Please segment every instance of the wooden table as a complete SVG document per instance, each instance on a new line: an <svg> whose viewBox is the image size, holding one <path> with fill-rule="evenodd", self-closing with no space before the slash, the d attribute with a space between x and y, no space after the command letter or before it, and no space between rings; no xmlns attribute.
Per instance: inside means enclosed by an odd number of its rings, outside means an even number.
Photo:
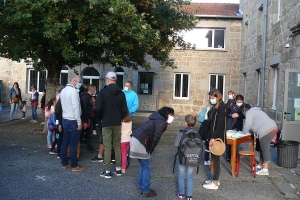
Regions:
<svg viewBox="0 0 300 200"><path fill-rule="evenodd" d="M247 135L239 138L227 138L227 144L232 146L231 151L231 168L232 176L236 175L235 174L236 168L236 153L237 145L242 143L251 141L250 151L254 151L254 136L252 133L251 135ZM252 164L252 160L250 160L251 162Z"/></svg>

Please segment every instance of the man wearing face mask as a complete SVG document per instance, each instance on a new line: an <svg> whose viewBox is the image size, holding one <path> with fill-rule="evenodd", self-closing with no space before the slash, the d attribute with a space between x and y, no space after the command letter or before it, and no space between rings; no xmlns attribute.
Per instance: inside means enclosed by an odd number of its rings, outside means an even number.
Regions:
<svg viewBox="0 0 300 200"><path fill-rule="evenodd" d="M242 131L243 127L243 121L245 118L245 117L243 113L244 107L244 98L242 95L238 94L235 99L234 104L233 103L229 109L228 107L228 111L226 125L226 130L231 130ZM226 148L226 159L229 163L230 160L231 152L231 145L227 145Z"/></svg>
<svg viewBox="0 0 300 200"><path fill-rule="evenodd" d="M132 90L133 84L131 81L127 81L125 84L124 89L122 90L125 94L126 98L127 106L131 117L133 117L134 114L138 108L139 104L138 95Z"/></svg>
<svg viewBox="0 0 300 200"><path fill-rule="evenodd" d="M110 166L111 158L111 150L113 145L115 152L116 168L115 172L117 176L121 176L121 155L120 151L121 131L121 120L125 117L128 112L125 95L122 91L120 87L116 83L117 77L114 72L108 72L106 76L106 84L107 86L100 90L97 97L96 104L96 114L102 123L102 129L103 143L105 147L104 155L105 169L99 176L106 178L111 178L111 164Z"/></svg>
<svg viewBox="0 0 300 200"><path fill-rule="evenodd" d="M77 158L77 149L78 143L80 136L80 132L82 128L81 119L81 108L79 96L77 89L81 88L81 77L77 75L72 78L70 82L61 92L60 97L62 109L62 114L63 120L62 118L63 132L63 139L61 148L62 170L67 168L72 167L72 171L76 172L77 171L84 171L86 168L79 165ZM70 157L71 163L72 164L68 163L67 154L67 148L70 143Z"/></svg>

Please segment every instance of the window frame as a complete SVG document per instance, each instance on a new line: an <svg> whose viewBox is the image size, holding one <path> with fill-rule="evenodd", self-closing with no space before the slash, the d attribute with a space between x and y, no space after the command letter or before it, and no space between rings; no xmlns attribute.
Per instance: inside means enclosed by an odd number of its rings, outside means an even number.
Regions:
<svg viewBox="0 0 300 200"><path fill-rule="evenodd" d="M189 100L190 94L190 73L184 72L178 72L174 73L173 89L173 99ZM187 93L187 97L182 97L182 93L183 89L182 91L183 83L183 75L188 75L188 84ZM179 74L181 75L180 92L181 90L180 97L176 97L175 94L175 92L176 88L175 90L176 85L175 80L176 82L176 75Z"/></svg>
<svg viewBox="0 0 300 200"><path fill-rule="evenodd" d="M271 67L274 69L274 77L273 90L273 94L272 105L271 109L275 111L277 110L276 103L277 105L277 96L278 82L278 78L279 68L280 67L276 66Z"/></svg>
<svg viewBox="0 0 300 200"><path fill-rule="evenodd" d="M62 74L67 74L68 76L69 79L69 77L68 70L61 70L60 75L59 83L62 85L63 85L61 81L62 79L61 80ZM67 84L68 84L68 83L67 82ZM65 86L65 85L64 84L64 86ZM67 79L67 80L68 80L68 79Z"/></svg>
<svg viewBox="0 0 300 200"><path fill-rule="evenodd" d="M223 51L226 50L226 30L225 26L224 28L217 27L219 28L215 27L217 28L211 27L195 27L188 31L199 30L203 29L202 30L212 31L212 47L194 47L196 48L191 47L190 49L199 50L219 50ZM218 30L223 30L224 32L224 37L223 39L224 43L224 47L222 48L215 48L214 45L215 41L214 40L215 31ZM182 36L184 41L185 41L184 38L185 40L184 35L184 33L179 34ZM196 40L199 38L195 38L192 40ZM192 46L194 45L192 44L194 43L190 42ZM182 49L178 47L177 47L176 49Z"/></svg>
<svg viewBox="0 0 300 200"><path fill-rule="evenodd" d="M256 70L257 74L257 77L258 81L257 79L258 84L257 89L257 106L260 106L260 99L261 85L261 70L259 69L260 70Z"/></svg>
<svg viewBox="0 0 300 200"><path fill-rule="evenodd" d="M222 95L223 99L224 100L226 88L225 86L226 80L226 76L225 74L221 74L211 73L213 74L209 74L209 80L208 89L210 92L211 88L211 76L213 75L217 76L216 79L216 87L218 84L218 76L223 76L223 90L222 92L220 91ZM219 88L214 88L217 89Z"/></svg>
<svg viewBox="0 0 300 200"><path fill-rule="evenodd" d="M46 87L46 83L48 74L48 70L44 69L44 70L37 71L33 68L28 68L28 72L27 85L27 93L32 94L31 89L30 91L31 86L30 81L31 83L30 78L31 80L31 75L30 71L36 71L37 73L37 83L36 85L38 93L41 94L42 92L43 91L39 92L39 88L40 74L41 71L45 71L46 72L45 79L45 89Z"/></svg>
<svg viewBox="0 0 300 200"><path fill-rule="evenodd" d="M154 95L154 77L155 73L153 72L138 72L138 80L137 93L138 95ZM149 92L147 93L140 93L141 89L141 74L152 74L152 81L151 90L151 94ZM149 84L147 89L148 90L149 90Z"/></svg>

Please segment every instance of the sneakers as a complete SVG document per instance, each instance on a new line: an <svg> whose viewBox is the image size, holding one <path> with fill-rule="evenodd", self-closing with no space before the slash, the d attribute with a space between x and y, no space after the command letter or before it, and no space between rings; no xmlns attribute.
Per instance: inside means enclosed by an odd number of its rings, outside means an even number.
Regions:
<svg viewBox="0 0 300 200"><path fill-rule="evenodd" d="M72 172L79 172L87 170L86 169L86 168L79 165L77 167L73 168L72 167Z"/></svg>
<svg viewBox="0 0 300 200"><path fill-rule="evenodd" d="M126 169L122 169L121 171L122 173L126 173Z"/></svg>
<svg viewBox="0 0 300 200"><path fill-rule="evenodd" d="M209 161L204 161L204 165L210 165L212 163Z"/></svg>
<svg viewBox="0 0 300 200"><path fill-rule="evenodd" d="M52 155L58 154L53 150L50 150L49 154Z"/></svg>
<svg viewBox="0 0 300 200"><path fill-rule="evenodd" d="M263 169L263 166L259 165L256 165L256 171L259 171Z"/></svg>
<svg viewBox="0 0 300 200"><path fill-rule="evenodd" d="M115 173L117 176L121 176L121 170L116 170Z"/></svg>
<svg viewBox="0 0 300 200"><path fill-rule="evenodd" d="M258 171L257 170L256 175L264 175L268 176L269 174L269 173L268 169L262 169Z"/></svg>
<svg viewBox="0 0 300 200"><path fill-rule="evenodd" d="M107 170L103 171L104 172L100 173L100 176L108 179L111 179L111 172L110 171L108 172L105 171Z"/></svg>
<svg viewBox="0 0 300 200"><path fill-rule="evenodd" d="M192 200L193 199L192 196L188 196L187 195L186 200Z"/></svg>
<svg viewBox="0 0 300 200"><path fill-rule="evenodd" d="M180 194L178 192L176 196L177 198L178 199L184 199L184 194Z"/></svg>
<svg viewBox="0 0 300 200"><path fill-rule="evenodd" d="M43 122L39 125L44 125L44 122Z"/></svg>
<svg viewBox="0 0 300 200"><path fill-rule="evenodd" d="M48 143L50 144L47 144L47 147L51 149L52 148L52 144Z"/></svg>
<svg viewBox="0 0 300 200"><path fill-rule="evenodd" d="M91 160L93 162L103 162L103 158L98 158L98 155L96 155L94 159L93 157Z"/></svg>
<svg viewBox="0 0 300 200"><path fill-rule="evenodd" d="M147 197L145 198L149 197L153 197L157 195L157 193L153 190L150 189L150 192L149 192L145 194L143 194L143 197Z"/></svg>
<svg viewBox="0 0 300 200"><path fill-rule="evenodd" d="M218 189L218 185L215 185L213 181L208 182L210 183L203 184L203 188L208 189L216 189L214 190Z"/></svg>
<svg viewBox="0 0 300 200"><path fill-rule="evenodd" d="M93 135L97 135L97 134L96 130L93 130Z"/></svg>
<svg viewBox="0 0 300 200"><path fill-rule="evenodd" d="M21 118L24 119L25 119L25 117Z"/></svg>
<svg viewBox="0 0 300 200"><path fill-rule="evenodd" d="M35 120L31 120L28 122L33 122ZM13 120L12 119L12 121L13 121Z"/></svg>
<svg viewBox="0 0 300 200"><path fill-rule="evenodd" d="M60 159L61 157L61 155L59 154L57 154L57 159Z"/></svg>
<svg viewBox="0 0 300 200"><path fill-rule="evenodd" d="M207 180L203 183L207 184L211 182L213 182L213 180ZM219 179L217 185L220 186L220 181Z"/></svg>
<svg viewBox="0 0 300 200"><path fill-rule="evenodd" d="M32 120L32 123L37 123L37 120Z"/></svg>
<svg viewBox="0 0 300 200"><path fill-rule="evenodd" d="M67 169L67 168L71 167L71 164L69 163L66 165L62 165L62 169Z"/></svg>

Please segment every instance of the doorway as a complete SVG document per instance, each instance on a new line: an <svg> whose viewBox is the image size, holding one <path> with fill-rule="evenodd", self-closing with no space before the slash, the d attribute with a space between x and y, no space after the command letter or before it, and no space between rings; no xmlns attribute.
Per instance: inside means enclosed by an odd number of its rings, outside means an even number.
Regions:
<svg viewBox="0 0 300 200"><path fill-rule="evenodd" d="M300 69L286 69L285 74L285 81L284 102L283 118L282 131L282 139L285 140L292 140L300 142L300 131L299 133L300 127ZM298 159L300 156L300 154L298 154Z"/></svg>
<svg viewBox="0 0 300 200"><path fill-rule="evenodd" d="M82 84L87 83L87 84L91 84L95 86L96 86L96 91L99 91L100 87L100 80L99 82L100 77L100 73L93 67L88 67L84 69L81 76L82 76Z"/></svg>

